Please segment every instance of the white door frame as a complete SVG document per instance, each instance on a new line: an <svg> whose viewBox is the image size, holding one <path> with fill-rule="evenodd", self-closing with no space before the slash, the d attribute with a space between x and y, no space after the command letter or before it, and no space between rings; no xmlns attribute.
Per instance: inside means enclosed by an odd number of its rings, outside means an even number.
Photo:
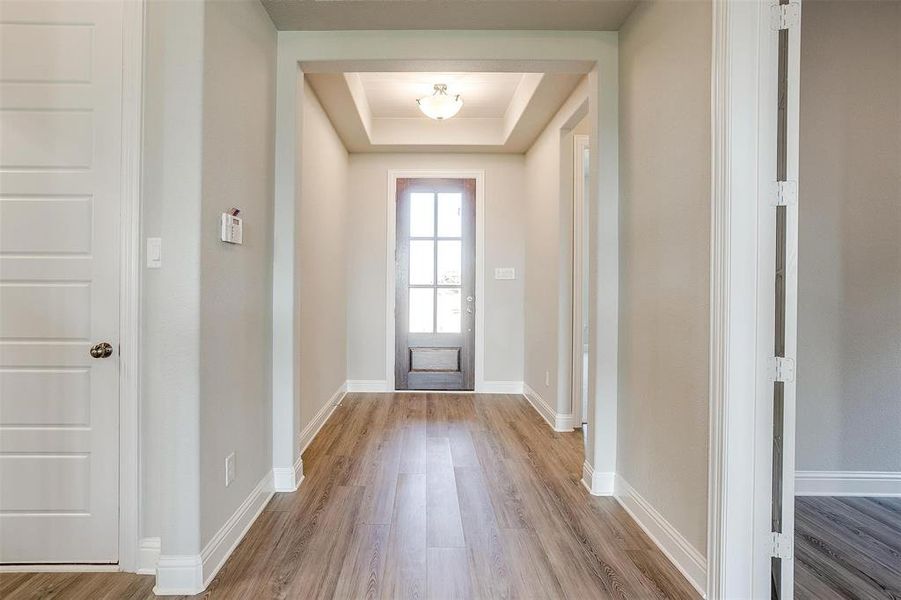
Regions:
<svg viewBox="0 0 901 600"><path fill-rule="evenodd" d="M772 0L713 0L711 270L710 407L707 598L768 598L770 594L771 512L774 316L775 234L773 201L776 181L778 34L772 26ZM790 154L795 153L793 174L789 158L789 179L797 177L797 120L799 63L794 59L789 68L795 86L789 90ZM794 453L792 433L785 436L785 453ZM794 352L793 332L787 334L789 352Z"/></svg>
<svg viewBox="0 0 901 600"><path fill-rule="evenodd" d="M396 272L395 265L396 239L396 202L397 180L405 178L427 178L476 179L476 189L475 200L476 204L475 307L475 340L474 357L475 393L485 392L484 367L484 268L485 174L484 170L393 170L388 171L387 209L386 280L386 391L395 392L395 340L396 336L395 301Z"/></svg>
<svg viewBox="0 0 901 600"><path fill-rule="evenodd" d="M141 235L141 193L143 94L143 56L145 0L123 0L123 51L121 200L120 293L119 403L120 409L119 432L119 571L134 571L140 569L139 554L141 522L141 465L140 354L141 342L140 331L142 266Z"/></svg>
<svg viewBox="0 0 901 600"><path fill-rule="evenodd" d="M573 198L572 267L572 368L571 409L573 425L580 426L586 419L582 412L582 394L584 335L582 324L584 311L582 294L583 278L588 274L588 266L583 262L584 253L583 245L586 241L583 236L585 221L585 193L584 178L586 174L583 158L585 149L589 149L589 134L573 134Z"/></svg>

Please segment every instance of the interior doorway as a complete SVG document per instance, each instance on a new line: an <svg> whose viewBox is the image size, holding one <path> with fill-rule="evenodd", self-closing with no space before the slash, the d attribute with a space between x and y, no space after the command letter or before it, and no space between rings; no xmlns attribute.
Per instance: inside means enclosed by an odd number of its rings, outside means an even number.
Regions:
<svg viewBox="0 0 901 600"><path fill-rule="evenodd" d="M395 343L395 390L441 390L474 391L475 291L475 179L457 179L401 178L397 180L396 198Z"/></svg>
<svg viewBox="0 0 901 600"><path fill-rule="evenodd" d="M589 308L590 286L589 279L590 269L589 200L590 196L589 189L590 157L589 136L584 134L573 134L573 285L572 362L573 366L572 403L575 426L581 427L583 440L586 450L588 437L589 350L590 312Z"/></svg>

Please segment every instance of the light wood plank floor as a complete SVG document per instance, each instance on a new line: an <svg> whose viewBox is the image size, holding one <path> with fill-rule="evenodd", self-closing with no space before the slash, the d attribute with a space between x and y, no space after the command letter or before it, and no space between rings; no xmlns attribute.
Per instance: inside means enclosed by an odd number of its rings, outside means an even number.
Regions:
<svg viewBox="0 0 901 600"><path fill-rule="evenodd" d="M795 597L802 600L861 599L901 599L901 498L823 497L798 497L796 501L795 556Z"/></svg>
<svg viewBox="0 0 901 600"><path fill-rule="evenodd" d="M583 457L581 435L553 433L521 396L414 394L349 394L304 454L305 480L297 493L276 495L202 597L217 598L432 598L573 598L698 598L694 590L613 499L591 497L580 483ZM82 575L0 575L0 598L147 598L152 582L149 578L124 574Z"/></svg>

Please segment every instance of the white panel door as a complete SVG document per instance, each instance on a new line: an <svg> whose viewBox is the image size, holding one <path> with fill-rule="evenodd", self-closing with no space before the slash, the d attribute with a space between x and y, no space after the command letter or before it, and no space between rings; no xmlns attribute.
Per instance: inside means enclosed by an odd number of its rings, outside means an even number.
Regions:
<svg viewBox="0 0 901 600"><path fill-rule="evenodd" d="M122 4L116 1L1 1L0 6L0 563L116 563L118 559L118 350L119 244L121 148ZM92 358L90 348L98 342L108 342L114 351L107 358Z"/></svg>

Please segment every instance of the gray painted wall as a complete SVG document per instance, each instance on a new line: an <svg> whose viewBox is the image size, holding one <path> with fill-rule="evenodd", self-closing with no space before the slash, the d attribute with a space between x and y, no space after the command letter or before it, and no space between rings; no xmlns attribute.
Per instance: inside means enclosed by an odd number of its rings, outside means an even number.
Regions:
<svg viewBox="0 0 901 600"><path fill-rule="evenodd" d="M618 473L671 523L702 555L706 551L707 508L710 221L710 149L711 2L657 2L641 3L620 31L620 184L621 194L620 245L620 294L618 448Z"/></svg>
<svg viewBox="0 0 901 600"><path fill-rule="evenodd" d="M526 266L524 328L525 357L523 370L525 383L541 396L550 408L560 414L569 414L571 410L571 388L572 251L573 195L572 130L587 113L588 81L584 78L549 123L526 154L525 238Z"/></svg>
<svg viewBox="0 0 901 600"><path fill-rule="evenodd" d="M255 0L235 0L205 3L203 95L203 186L200 230L201 260L200 295L200 488L201 546L205 545L271 469L271 319L272 217L274 170L274 111L276 32L267 14ZM241 209L244 231L243 246L220 242L220 215L233 207ZM236 452L236 480L225 487L224 466L226 455Z"/></svg>
<svg viewBox="0 0 901 600"><path fill-rule="evenodd" d="M199 482L200 236L202 154L203 4L151 2L146 7L145 36L144 124L142 189L143 235L163 237L163 269L143 271L142 294L142 519L142 537L161 536L163 554L196 554L199 550Z"/></svg>
<svg viewBox="0 0 901 600"><path fill-rule="evenodd" d="M271 467L269 436L270 408L269 328L273 160L275 31L263 8L253 0L226 2L148 2L146 11L143 176L143 236L162 236L162 269L143 271L142 308L142 537L161 537L164 555L196 555ZM234 206L244 210L246 244L236 248L219 243L219 213ZM226 489L224 485L224 458L231 450L237 453L236 481Z"/></svg>
<svg viewBox="0 0 901 600"><path fill-rule="evenodd" d="M901 2L808 2L803 7L801 46L799 215L799 264L796 469L800 470L855 471L901 471Z"/></svg>
<svg viewBox="0 0 901 600"><path fill-rule="evenodd" d="M348 199L347 195L348 155L311 88L305 82L302 99L302 136L299 195L297 205L298 283L299 365L299 406L295 413L298 418L297 437L346 380L347 350L347 295Z"/></svg>
<svg viewBox="0 0 901 600"><path fill-rule="evenodd" d="M348 380L386 380L386 279L388 170L485 170L485 311L485 379L492 381L522 381L523 347L523 313L524 243L523 216L525 165L522 155L481 154L473 155L451 154L351 154L349 185L351 211L348 285L349 297L348 316ZM494 267L515 267L517 278L513 281L493 279Z"/></svg>

